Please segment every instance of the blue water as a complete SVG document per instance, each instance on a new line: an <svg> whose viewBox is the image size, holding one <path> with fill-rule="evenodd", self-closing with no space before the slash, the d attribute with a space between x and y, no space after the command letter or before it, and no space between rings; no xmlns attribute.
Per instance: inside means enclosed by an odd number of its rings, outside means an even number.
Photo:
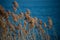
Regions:
<svg viewBox="0 0 60 40"><path fill-rule="evenodd" d="M58 40L59 40L60 34L60 29L59 31L60 27L60 16L59 18L60 14L60 0L16 0L18 2L19 6L18 11L17 9L17 14L19 14L19 12L26 12L27 7L29 10L30 8L31 14L32 17L36 16L38 18L42 19L43 22L47 22L47 17L50 16L51 17L53 21L53 25L56 32L58 36ZM14 0L0 0L0 4L7 10L13 11L12 7L12 3ZM42 16L43 16L43 17L42 18ZM12 21L12 20L11 19L11 21ZM52 34L51 33L51 35L52 35ZM53 39L53 36L52 37Z"/></svg>

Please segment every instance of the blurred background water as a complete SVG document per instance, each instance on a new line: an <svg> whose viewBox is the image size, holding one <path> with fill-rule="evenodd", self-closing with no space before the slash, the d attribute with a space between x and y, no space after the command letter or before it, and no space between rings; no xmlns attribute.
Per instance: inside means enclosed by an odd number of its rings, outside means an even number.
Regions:
<svg viewBox="0 0 60 40"><path fill-rule="evenodd" d="M46 22L47 21L47 17L50 16L51 17L53 21L53 25L56 32L58 36L58 40L59 40L60 34L60 29L59 31L60 27L60 0L16 0L18 2L19 6L18 11L17 9L17 14L19 14L19 12L26 12L27 7L29 10L30 8L31 14L32 17L36 16L38 18L42 19L43 22ZM14 0L0 0L0 5L1 5L7 10L13 11L12 8L12 3ZM11 21L12 21L12 20L11 19ZM52 35L52 34L51 33L51 35ZM53 39L53 36L52 37Z"/></svg>

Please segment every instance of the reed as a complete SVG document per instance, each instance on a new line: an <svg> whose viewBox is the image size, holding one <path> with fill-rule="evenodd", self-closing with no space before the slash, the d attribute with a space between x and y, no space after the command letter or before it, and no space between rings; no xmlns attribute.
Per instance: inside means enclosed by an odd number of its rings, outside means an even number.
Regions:
<svg viewBox="0 0 60 40"><path fill-rule="evenodd" d="M34 17L34 18L30 16L30 12L31 13L29 9L27 9L25 14L22 12L18 13L20 14L15 14L15 12L12 12L9 10L6 11L0 4L0 27L1 27L3 31L1 33L2 35L1 40L17 40L17 36L18 38L18 40L33 40L37 40L37 38L35 34L36 32L33 31L37 30L38 32L37 36L38 35L39 38L40 36L39 40L41 39L42 40L50 40L51 38L48 32L49 28L50 30L53 29L53 31L56 37L57 37L56 33L53 28L53 22L51 18L49 16L48 19L48 25L45 21L43 24L42 20L40 20L36 17ZM16 11L19 5L18 4L15 0L13 3L13 7L14 11ZM9 20L9 17L13 17L12 18L14 22L14 24ZM18 22L18 21L22 21L21 20L25 22L23 24L19 22L19 23ZM15 23L18 23L18 24L17 26ZM28 28L30 29L26 30L28 26ZM15 36L12 36L12 32L13 34ZM18 34L15 32L18 31ZM44 25L44 29L43 27ZM36 27L36 28L35 29L35 27ZM45 31L45 29L46 29L46 30ZM26 39L26 38L27 38L28 39Z"/></svg>

